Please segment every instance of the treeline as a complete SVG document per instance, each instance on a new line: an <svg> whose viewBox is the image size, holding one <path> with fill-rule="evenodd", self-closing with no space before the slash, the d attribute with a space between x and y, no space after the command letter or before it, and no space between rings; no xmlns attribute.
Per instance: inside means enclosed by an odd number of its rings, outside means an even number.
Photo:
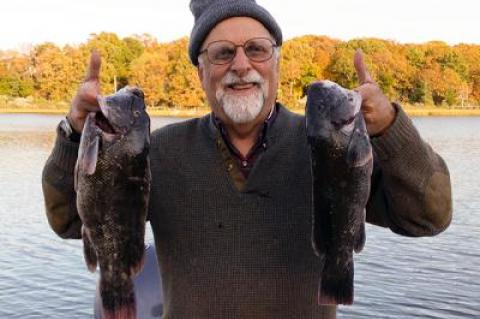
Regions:
<svg viewBox="0 0 480 319"><path fill-rule="evenodd" d="M349 88L357 86L357 79L352 61L355 49L361 48L365 54L366 61L373 76L390 99L409 104L456 105L480 105L480 45L463 44L450 46L442 42L431 42L423 44L401 44L391 41L376 39L357 39L346 42L325 37L308 35L286 41L282 47L280 85L278 95L279 100L291 107L301 106L307 85L315 80L329 79ZM151 107L162 106L182 108L206 107L205 97L199 82L196 70L189 61L187 53L188 37L168 43L159 43L150 35L131 36L123 39L112 33L92 34L87 42L78 46L59 47L51 43L46 43L33 47L28 54L0 51L0 95L15 97L34 97L54 102L70 100L84 76L87 62L92 48L98 49L102 57L101 81L104 93L111 93L114 89L128 84L141 86L146 94L146 102Z"/></svg>

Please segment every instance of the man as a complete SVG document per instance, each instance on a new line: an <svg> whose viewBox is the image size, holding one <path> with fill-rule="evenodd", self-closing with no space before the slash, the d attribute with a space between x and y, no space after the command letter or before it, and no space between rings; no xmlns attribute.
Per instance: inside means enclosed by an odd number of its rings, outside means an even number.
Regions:
<svg viewBox="0 0 480 319"><path fill-rule="evenodd" d="M198 74L213 112L205 117L167 126L152 133L151 156L152 181L149 218L153 230L164 290L164 318L336 318L336 306L317 306L316 300L321 264L311 247L311 187L310 162L306 140L304 117L292 113L276 101L282 33L274 18L253 0L192 0L190 7L196 20L190 39L189 52L192 63L198 67ZM449 174L444 161L422 140L401 107L388 101L366 70L361 53L355 55L355 64L361 84L357 89L363 99L362 109L372 141L375 159L371 195L367 207L367 221L407 236L423 236L436 235L447 227L451 219L451 197ZM78 137L88 112L98 110L96 97L99 93L98 79L100 64L99 57L93 53L86 81L80 86L67 118L73 130L59 128L55 147L44 169L43 184L48 218L55 232L65 238L80 238L80 221L76 212L73 185L73 169L78 149Z"/></svg>

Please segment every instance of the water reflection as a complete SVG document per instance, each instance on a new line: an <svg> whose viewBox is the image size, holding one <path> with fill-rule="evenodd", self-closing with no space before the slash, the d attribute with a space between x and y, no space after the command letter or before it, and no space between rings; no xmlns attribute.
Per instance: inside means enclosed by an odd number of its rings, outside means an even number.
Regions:
<svg viewBox="0 0 480 319"><path fill-rule="evenodd" d="M372 226L367 226L367 243L364 252L356 256L355 271L355 304L350 307L340 307L340 318L480 318L480 200L479 171L476 167L480 158L480 118L425 118L414 120L425 139L446 159L451 172L454 194L454 219L449 229L439 236L419 239L400 237L387 230ZM84 264L80 241L61 240L51 231L45 217L40 181L42 168L54 142L54 130L62 116L0 116L0 244L0 318L82 318L91 317L96 277L88 272ZM151 126L155 128L180 119L154 118Z"/></svg>

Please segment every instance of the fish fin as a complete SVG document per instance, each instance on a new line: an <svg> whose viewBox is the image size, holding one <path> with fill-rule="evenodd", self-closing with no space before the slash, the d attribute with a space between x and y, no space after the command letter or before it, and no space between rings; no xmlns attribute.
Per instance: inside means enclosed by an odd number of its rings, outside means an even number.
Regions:
<svg viewBox="0 0 480 319"><path fill-rule="evenodd" d="M78 155L78 166L77 170L80 170L82 174L92 175L95 171L101 139L100 138L101 131L94 126L95 117L95 113L91 112L87 116L82 133Z"/></svg>
<svg viewBox="0 0 480 319"><path fill-rule="evenodd" d="M373 159L372 149L366 128L365 122L360 112L355 120L355 127L348 146L346 157L347 163L352 167L360 167L365 165Z"/></svg>
<svg viewBox="0 0 480 319"><path fill-rule="evenodd" d="M100 137L97 135L88 143L81 159L81 166L83 170L84 171L89 175L93 175L95 171L98 157L99 146L100 142Z"/></svg>
<svg viewBox="0 0 480 319"><path fill-rule="evenodd" d="M79 172L78 161L77 159L74 169L74 191L77 192L78 192L78 176Z"/></svg>
<svg viewBox="0 0 480 319"><path fill-rule="evenodd" d="M142 270L144 266L145 262L145 254L143 253L139 261L132 266L131 269L131 275L134 276L138 275Z"/></svg>
<svg viewBox="0 0 480 319"><path fill-rule="evenodd" d="M318 304L323 305L342 304L349 305L353 304L353 297L354 289L353 285L354 267L352 258L339 265L337 260L333 260L330 258L326 258L323 270L318 293Z"/></svg>
<svg viewBox="0 0 480 319"><path fill-rule="evenodd" d="M84 254L85 261L90 272L95 272L97 267L97 255L95 250L91 242L89 237L88 232L85 226L82 226L82 238L83 242Z"/></svg>
<svg viewBox="0 0 480 319"><path fill-rule="evenodd" d="M313 248L316 255L320 257L326 254L327 251L332 242L332 225L331 216L329 213L319 214L314 214L313 219L312 234L311 239ZM321 211L325 212L325 210L321 210Z"/></svg>
<svg viewBox="0 0 480 319"><path fill-rule="evenodd" d="M366 240L365 221L361 222L359 227L355 233L354 238L354 249L355 253L359 253L363 250Z"/></svg>
<svg viewBox="0 0 480 319"><path fill-rule="evenodd" d="M101 277L100 280L100 293L102 301L102 313L104 319L133 319L137 318L136 313L136 303L133 283L129 276L126 280L118 279L122 282L117 281L113 283L108 281Z"/></svg>

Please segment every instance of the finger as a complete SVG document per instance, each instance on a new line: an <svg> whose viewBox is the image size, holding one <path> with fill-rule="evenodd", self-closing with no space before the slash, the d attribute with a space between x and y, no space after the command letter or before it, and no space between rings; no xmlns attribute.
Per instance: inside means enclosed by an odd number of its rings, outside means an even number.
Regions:
<svg viewBox="0 0 480 319"><path fill-rule="evenodd" d="M368 71L363 58L363 53L361 49L357 49L354 56L354 65L359 79L360 85L362 85L366 83L374 83L373 79Z"/></svg>
<svg viewBox="0 0 480 319"><path fill-rule="evenodd" d="M370 93L367 87L363 86L361 86L354 89L360 96L361 98L361 109L363 112L369 108Z"/></svg>
<svg viewBox="0 0 480 319"><path fill-rule="evenodd" d="M87 75L86 76L85 81L93 80L97 80L99 77L100 70L101 66L101 60L100 55L97 50L93 49L91 54L90 61L87 71Z"/></svg>

